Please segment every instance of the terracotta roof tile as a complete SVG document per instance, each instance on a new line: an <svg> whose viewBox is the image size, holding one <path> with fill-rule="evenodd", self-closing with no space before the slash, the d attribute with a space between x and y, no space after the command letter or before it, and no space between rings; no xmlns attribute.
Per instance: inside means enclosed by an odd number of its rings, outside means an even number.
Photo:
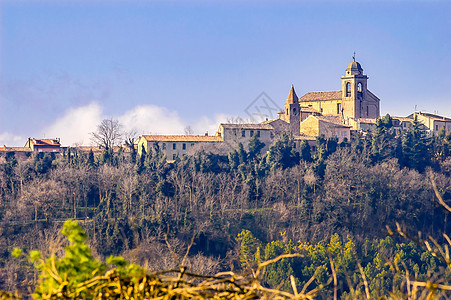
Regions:
<svg viewBox="0 0 451 300"><path fill-rule="evenodd" d="M334 100L338 100L342 99L342 92L341 90L339 91L326 91L314 92L310 92L304 95L300 98L299 99L300 102L305 101L315 101Z"/></svg>
<svg viewBox="0 0 451 300"><path fill-rule="evenodd" d="M417 115L424 116L430 118L434 120L441 121L449 121L447 122L451 121L451 119L446 117L433 114L429 113L420 112L416 114L419 114Z"/></svg>
<svg viewBox="0 0 451 300"><path fill-rule="evenodd" d="M143 137L148 141L158 141L179 142L184 142L182 141L189 142L218 142L222 141L222 138L218 136L200 136L180 135L145 135L141 136Z"/></svg>
<svg viewBox="0 0 451 300"><path fill-rule="evenodd" d="M31 139L31 142L36 146L60 146L60 144L59 140L55 139Z"/></svg>
<svg viewBox="0 0 451 300"><path fill-rule="evenodd" d="M265 122L257 124L235 124L223 123L219 125L223 127L223 128L238 129L253 129L268 130L272 130L273 128L272 126L266 123L268 121L265 121ZM271 121L275 121L273 120L269 120L268 122Z"/></svg>
<svg viewBox="0 0 451 300"><path fill-rule="evenodd" d="M0 147L0 151L3 152L31 152L33 151L29 148L27 147L11 147L3 146L5 147Z"/></svg>

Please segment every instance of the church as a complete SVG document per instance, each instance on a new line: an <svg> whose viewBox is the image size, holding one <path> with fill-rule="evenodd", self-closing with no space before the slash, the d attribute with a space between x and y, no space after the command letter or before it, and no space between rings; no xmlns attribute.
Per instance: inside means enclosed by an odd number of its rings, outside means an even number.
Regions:
<svg viewBox="0 0 451 300"><path fill-rule="evenodd" d="M368 76L364 74L361 64L353 59L345 69L345 75L341 76L341 90L329 91L309 92L299 98L292 85L284 106L284 110L278 113L278 119L266 121L264 123L272 126L275 132L288 132L294 137L302 138L303 136L312 137L323 135L327 138L336 137L341 141L345 138L349 139L351 130L366 130L372 127L380 116L380 99L368 89Z"/></svg>

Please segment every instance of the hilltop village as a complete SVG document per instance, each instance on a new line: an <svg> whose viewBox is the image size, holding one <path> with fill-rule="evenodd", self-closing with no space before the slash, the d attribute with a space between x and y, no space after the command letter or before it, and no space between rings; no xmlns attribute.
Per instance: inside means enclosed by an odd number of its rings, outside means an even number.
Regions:
<svg viewBox="0 0 451 300"><path fill-rule="evenodd" d="M278 139L282 134L288 134L293 140L293 147L299 149L299 144L303 141L307 141L314 150L316 137L321 136L325 138L335 137L340 142L350 139L353 133L371 130L380 116L380 99L368 89L368 76L364 74L361 64L353 59L348 65L341 79L341 90L331 91L308 92L301 97L297 96L294 86L292 85L284 104L284 109L278 113L278 118L258 123L221 123L215 135L143 135L134 139L134 145L115 146L113 151L120 151L129 152L136 151L141 154L143 150L147 152L153 147L158 146L166 156L167 160L173 160L201 148L206 147L211 151L235 148L241 143L246 147L251 139L255 136L266 145L261 151L266 151L271 143ZM391 116L392 130L400 131L407 130L415 121L420 123L424 133L429 136L437 133L441 130L451 131L451 119L443 116L421 112L415 112L406 117ZM70 147L63 147L59 138L49 139L29 138L23 147L0 147L0 153L14 152L17 157L27 157L33 152L64 152L69 151ZM98 146L81 146L72 148L77 151L84 152L102 152L102 148Z"/></svg>
<svg viewBox="0 0 451 300"><path fill-rule="evenodd" d="M317 299L361 299L365 288L368 299L384 299L393 294L408 299L412 280L417 280L426 292L429 285L439 300L449 295L449 256L447 250L451 244L447 232L451 232L449 217L451 194L451 119L421 112L406 117L380 116L380 99L368 87L368 79L359 63L352 59L341 78L341 91L309 92L299 98L293 85L276 118L250 123L222 123L214 135L146 135L125 139L121 134L114 135L110 129L119 128L117 120L104 119L92 136L100 136L99 146L63 147L59 139L28 138L23 147L2 147L0 153L0 290L42 291L48 268L67 281L56 281L54 290L60 293L88 285L97 291L104 286L116 290L119 278L126 278L122 287L128 287L129 282L161 282L152 277L133 279L136 274L167 274L180 269L180 274L171 284L193 274L218 275L222 287L225 274L255 274L262 270L261 276L242 279L253 284L259 279L264 288L295 292L294 300L302 296L296 291L307 288L318 293ZM39 277L31 262L36 253L42 257L34 263L44 275ZM64 242L58 234L63 223L69 242ZM84 282L68 283L85 271ZM361 294L349 294L352 289ZM290 254L281 260L281 254Z"/></svg>

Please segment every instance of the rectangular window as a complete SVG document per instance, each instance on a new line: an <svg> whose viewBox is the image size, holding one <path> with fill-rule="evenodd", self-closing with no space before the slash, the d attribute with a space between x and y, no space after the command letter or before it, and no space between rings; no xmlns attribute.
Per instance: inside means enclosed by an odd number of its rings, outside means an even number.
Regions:
<svg viewBox="0 0 451 300"><path fill-rule="evenodd" d="M173 148L175 151L176 147L176 143L173 143Z"/></svg>
<svg viewBox="0 0 451 300"><path fill-rule="evenodd" d="M191 147L194 146L194 143L191 143Z"/></svg>
<svg viewBox="0 0 451 300"><path fill-rule="evenodd" d="M438 125L434 126L436 127L435 130L438 131L439 127L438 129Z"/></svg>
<svg viewBox="0 0 451 300"><path fill-rule="evenodd" d="M337 114L341 114L341 103L337 103Z"/></svg>
<svg viewBox="0 0 451 300"><path fill-rule="evenodd" d="M293 143L293 148L295 148L296 150L297 145L296 147L296 142Z"/></svg>
<svg viewBox="0 0 451 300"><path fill-rule="evenodd" d="M241 135L242 133L242 137L243 137L247 136L245 134L245 130L242 130Z"/></svg>
<svg viewBox="0 0 451 300"><path fill-rule="evenodd" d="M252 129L250 132L250 133L251 138L254 134L254 131Z"/></svg>
<svg viewBox="0 0 451 300"><path fill-rule="evenodd" d="M367 105L366 110L366 115L369 116L369 108Z"/></svg>
<svg viewBox="0 0 451 300"><path fill-rule="evenodd" d="M257 137L260 137L260 131L258 129L257 133Z"/></svg>
<svg viewBox="0 0 451 300"><path fill-rule="evenodd" d="M176 158L176 154L173 154L173 160L177 159Z"/></svg>
<svg viewBox="0 0 451 300"><path fill-rule="evenodd" d="M162 149L165 150L166 150L166 143L163 143L162 145Z"/></svg>
<svg viewBox="0 0 451 300"><path fill-rule="evenodd" d="M184 142L182 145L182 149L185 150L186 150L186 144Z"/></svg>

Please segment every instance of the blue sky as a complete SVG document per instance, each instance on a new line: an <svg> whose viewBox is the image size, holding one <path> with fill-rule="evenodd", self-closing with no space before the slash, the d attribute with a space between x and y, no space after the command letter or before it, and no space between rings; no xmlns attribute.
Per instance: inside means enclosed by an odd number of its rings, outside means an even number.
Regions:
<svg viewBox="0 0 451 300"><path fill-rule="evenodd" d="M404 117L416 110L432 112L451 117L451 1L177 1L4 1L0 5L0 145L23 145L27 137L60 137L65 145L90 143L89 134L104 117L118 118L126 129L136 129L138 133L183 134L183 128L189 125L200 135L207 131L213 134L219 123L236 116L247 117L245 109L263 91L281 107L293 83L299 96L310 91L337 90L341 88L341 77L354 52L369 78L368 88L381 99L381 112Z"/></svg>

